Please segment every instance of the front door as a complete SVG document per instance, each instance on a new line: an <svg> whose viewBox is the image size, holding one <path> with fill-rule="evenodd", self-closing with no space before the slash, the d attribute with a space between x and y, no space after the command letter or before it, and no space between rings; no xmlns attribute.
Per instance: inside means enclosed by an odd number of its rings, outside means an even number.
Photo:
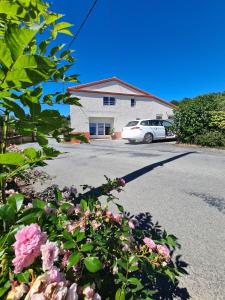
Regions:
<svg viewBox="0 0 225 300"><path fill-rule="evenodd" d="M110 135L111 133L111 125L110 123L102 122L90 122L89 125L89 130L91 137L101 136Z"/></svg>

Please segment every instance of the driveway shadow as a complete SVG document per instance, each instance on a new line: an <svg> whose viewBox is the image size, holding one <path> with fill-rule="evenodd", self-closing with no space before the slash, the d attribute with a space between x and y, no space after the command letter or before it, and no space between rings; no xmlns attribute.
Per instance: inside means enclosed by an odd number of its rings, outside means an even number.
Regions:
<svg viewBox="0 0 225 300"><path fill-rule="evenodd" d="M155 169L155 168L164 166L166 164L186 156L192 154L197 153L194 151L186 152L158 162L151 164L139 169L132 172L121 177L125 180L126 184L127 184L136 179ZM86 198L98 197L102 195L106 195L102 189L102 186L98 186L100 187L92 188L88 191L88 192L80 194L77 198L77 201L85 198L88 199ZM111 190L107 191L107 192L111 192L109 191Z"/></svg>

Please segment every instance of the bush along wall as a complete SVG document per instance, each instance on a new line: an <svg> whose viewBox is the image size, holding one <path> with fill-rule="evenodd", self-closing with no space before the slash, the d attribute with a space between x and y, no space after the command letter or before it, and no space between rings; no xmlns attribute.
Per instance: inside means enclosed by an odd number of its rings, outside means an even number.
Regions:
<svg viewBox="0 0 225 300"><path fill-rule="evenodd" d="M221 112L221 103L223 99L216 94L209 94L186 100L180 103L179 109L174 112L175 116L175 120L174 124L177 134L178 138L178 142L196 144L204 146L215 147L225 147L225 112L223 109Z"/></svg>

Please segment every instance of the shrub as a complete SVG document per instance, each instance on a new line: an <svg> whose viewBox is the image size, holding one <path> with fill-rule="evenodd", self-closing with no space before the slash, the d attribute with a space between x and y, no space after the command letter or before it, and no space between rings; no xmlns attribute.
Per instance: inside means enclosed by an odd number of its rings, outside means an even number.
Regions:
<svg viewBox="0 0 225 300"><path fill-rule="evenodd" d="M1 286L0 293L1 299L5 299L7 294L9 300L20 293L21 296L15 299L80 299L152 299L153 295L157 294L156 287L156 280L159 275L169 279L175 283L178 272L171 258L172 251L177 245L175 237L165 232L161 233L157 232L153 237L149 231L146 236L144 231L138 229L137 219L126 216L122 206L118 204L110 192L113 188L119 192L126 182L120 179L116 179L112 181L108 179L108 182L101 187L102 194L107 195L106 205L101 204L98 197L87 197L81 200L75 189L65 189L63 193L55 188L55 198L49 201L35 199L27 205L23 205L23 196L19 194L12 194L7 200L7 204L1 205L0 210L1 235L0 242L0 282ZM118 213L112 213L109 209L109 203L114 203L118 209Z"/></svg>
<svg viewBox="0 0 225 300"><path fill-rule="evenodd" d="M190 100L182 104L179 109L175 111L174 125L176 133L180 142L191 143L195 142L195 137L206 132L209 127L210 115L209 116L211 106L208 102L201 98L196 100Z"/></svg>
<svg viewBox="0 0 225 300"><path fill-rule="evenodd" d="M225 111L214 111L210 113L210 124L209 124L212 128L221 130L225 132Z"/></svg>
<svg viewBox="0 0 225 300"><path fill-rule="evenodd" d="M195 141L196 144L204 146L213 147L225 147L225 134L221 132L217 131L210 131L206 133L201 135L196 136Z"/></svg>

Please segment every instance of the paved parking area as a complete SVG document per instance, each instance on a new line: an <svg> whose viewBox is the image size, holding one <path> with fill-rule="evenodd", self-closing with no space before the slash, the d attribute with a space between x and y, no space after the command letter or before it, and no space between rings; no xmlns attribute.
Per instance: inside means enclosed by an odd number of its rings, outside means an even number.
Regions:
<svg viewBox="0 0 225 300"><path fill-rule="evenodd" d="M118 177L125 177L127 184L124 192L120 194L120 198L127 211L136 214L143 212L150 212L154 222L158 221L163 228L177 236L182 247L180 251L183 260L189 264L188 269L189 275L184 277L181 282L181 286L187 287L189 293L192 299L210 300L217 299L225 299L225 172L225 151L210 150L198 148L191 148L179 146L172 143L154 143L150 145L141 144L133 145L128 144L124 141L94 141L90 144L72 145L67 143L56 147L65 153L49 162L46 171L54 177L54 181L62 186L74 184L76 186L87 184L95 186L101 185L104 181L103 175L113 178Z"/></svg>

